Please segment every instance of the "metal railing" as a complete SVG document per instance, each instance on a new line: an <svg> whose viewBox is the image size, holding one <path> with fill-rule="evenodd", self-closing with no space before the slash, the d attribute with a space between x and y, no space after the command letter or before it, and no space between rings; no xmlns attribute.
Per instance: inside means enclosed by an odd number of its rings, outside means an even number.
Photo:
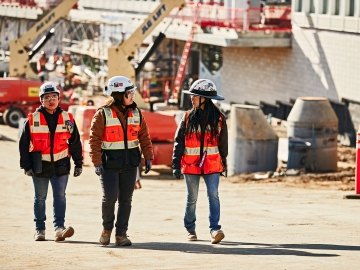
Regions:
<svg viewBox="0 0 360 270"><path fill-rule="evenodd" d="M175 19L179 19L185 22L192 22L195 15L195 6L197 6L199 10L199 14L196 23L203 29L210 27L227 28L234 29L237 31L253 31L270 29L274 31L291 31L291 6L280 6L278 5L255 8L247 8L243 9L237 8L228 8L218 5L211 5L193 4L189 3L178 15L171 15Z"/></svg>

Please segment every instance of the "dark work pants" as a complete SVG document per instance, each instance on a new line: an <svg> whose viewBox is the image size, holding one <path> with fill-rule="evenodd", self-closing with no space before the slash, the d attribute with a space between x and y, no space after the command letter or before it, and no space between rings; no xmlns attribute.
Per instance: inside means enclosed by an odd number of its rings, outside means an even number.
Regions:
<svg viewBox="0 0 360 270"><path fill-rule="evenodd" d="M102 186L103 193L102 204L102 210L103 228L106 230L112 230L114 226L115 214L114 216L116 200L118 204L117 216L115 225L116 229L116 235L126 235L128 227L128 223L131 211L131 205L135 182L136 181L137 167L136 167L122 171L104 170L100 178Z"/></svg>

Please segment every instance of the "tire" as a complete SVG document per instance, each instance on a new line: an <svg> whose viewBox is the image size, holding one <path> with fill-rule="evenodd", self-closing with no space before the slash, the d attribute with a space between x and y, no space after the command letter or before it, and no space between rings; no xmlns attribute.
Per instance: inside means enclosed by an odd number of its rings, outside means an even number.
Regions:
<svg viewBox="0 0 360 270"><path fill-rule="evenodd" d="M11 107L4 112L3 117L5 124L9 125L11 127L18 128L20 118L26 117L25 116L24 112L20 109L19 108Z"/></svg>

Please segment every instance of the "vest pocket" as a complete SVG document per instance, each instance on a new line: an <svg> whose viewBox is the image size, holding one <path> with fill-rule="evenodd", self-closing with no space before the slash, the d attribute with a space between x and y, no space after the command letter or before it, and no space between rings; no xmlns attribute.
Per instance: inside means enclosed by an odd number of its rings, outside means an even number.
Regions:
<svg viewBox="0 0 360 270"><path fill-rule="evenodd" d="M217 159L210 158L205 160L204 169L205 169L207 174L216 173L222 172L221 166L221 162L220 159L216 158Z"/></svg>
<svg viewBox="0 0 360 270"><path fill-rule="evenodd" d="M50 147L49 140L47 139L36 139L35 137L34 141L34 145L37 151L44 152L42 151L46 151L51 148Z"/></svg>
<svg viewBox="0 0 360 270"><path fill-rule="evenodd" d="M58 133L58 138L59 148L62 149L64 148L64 146L68 147L68 140L70 137L68 133Z"/></svg>
<svg viewBox="0 0 360 270"><path fill-rule="evenodd" d="M122 133L121 128L117 126L113 127L107 127L104 133L104 140L110 142L122 141L121 137L120 139L120 134Z"/></svg>

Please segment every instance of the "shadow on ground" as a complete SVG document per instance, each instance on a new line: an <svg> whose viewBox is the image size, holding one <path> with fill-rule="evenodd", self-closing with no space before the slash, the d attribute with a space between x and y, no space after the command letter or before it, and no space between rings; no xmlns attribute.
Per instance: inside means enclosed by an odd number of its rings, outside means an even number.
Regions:
<svg viewBox="0 0 360 270"><path fill-rule="evenodd" d="M328 250L336 251L337 250L360 251L360 246L333 245L331 244L277 244L255 243L238 242L224 241L217 245L212 245L207 241L198 241L194 243L152 242L140 243L135 243L130 247L118 247L112 244L103 248L124 248L144 250L175 251L188 253L211 254L234 255L286 255L299 256L322 257L334 257L341 256L338 254L322 253L316 253L303 250L317 250L321 251ZM92 244L101 246L97 242L75 241L68 241L64 243L75 244Z"/></svg>

